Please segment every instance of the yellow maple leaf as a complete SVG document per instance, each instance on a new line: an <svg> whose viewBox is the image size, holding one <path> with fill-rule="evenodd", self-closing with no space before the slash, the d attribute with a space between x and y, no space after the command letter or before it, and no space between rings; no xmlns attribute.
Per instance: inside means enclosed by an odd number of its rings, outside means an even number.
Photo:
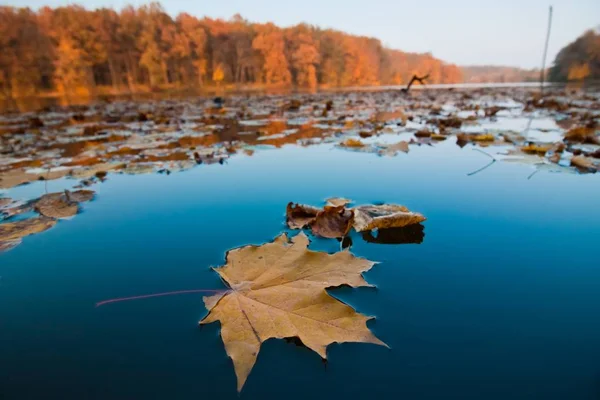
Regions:
<svg viewBox="0 0 600 400"><path fill-rule="evenodd" d="M259 246L246 246L227 252L227 264L215 270L231 289L225 293L203 298L209 313L199 324L206 324L221 321L221 334L227 354L232 358L237 378L237 387L240 392L255 363L262 343L271 338L299 338L303 344L326 359L326 348L330 343L363 342L387 346L367 329L367 321L372 318L357 313L353 308L330 296L325 289L342 285L354 287L371 286L362 278L362 273L369 270L375 263L365 259L356 257L346 250L333 254L308 250L309 239L301 232L290 241L284 233L270 243Z"/></svg>

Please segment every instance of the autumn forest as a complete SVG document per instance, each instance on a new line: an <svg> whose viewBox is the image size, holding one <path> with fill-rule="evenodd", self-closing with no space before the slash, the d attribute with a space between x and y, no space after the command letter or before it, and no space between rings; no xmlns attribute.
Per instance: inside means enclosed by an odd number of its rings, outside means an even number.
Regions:
<svg viewBox="0 0 600 400"><path fill-rule="evenodd" d="M227 21L207 18L199 18L183 13L172 19L157 2L137 8L127 7L119 12L105 8L92 11L76 5L52 9L44 7L36 12L26 8L1 7L0 13L0 90L4 96L16 97L36 94L41 91L87 95L103 89L133 91L168 87L213 86L235 84L303 87L372 85L405 83L414 74L430 73L430 83L452 83L462 81L461 70L455 65L447 64L428 54L413 54L385 48L378 39L356 36L303 24L283 29L272 24L252 24L238 15Z"/></svg>
<svg viewBox="0 0 600 400"><path fill-rule="evenodd" d="M89 10L77 5L55 8L42 8L36 11L26 8L0 7L0 98L15 98L49 93L58 95L75 96L170 89L217 87L296 87L303 88L405 84L412 76L428 74L427 84L443 83L536 80L540 72L494 67L463 68L439 60L429 53L409 53L384 47L379 39L354 35L304 24L283 28L270 23L264 24L252 23L237 15L229 20L202 18L183 13L173 19L157 2L137 8L130 6L118 11L106 8ZM560 80L589 78L598 75L598 61L594 51L598 35L589 32L560 54L551 76ZM596 58L590 65L586 58Z"/></svg>

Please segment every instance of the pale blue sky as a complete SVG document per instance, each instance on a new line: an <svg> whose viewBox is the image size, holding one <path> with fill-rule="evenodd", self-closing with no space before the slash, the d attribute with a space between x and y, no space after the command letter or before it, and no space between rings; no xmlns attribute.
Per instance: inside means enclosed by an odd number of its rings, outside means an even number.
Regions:
<svg viewBox="0 0 600 400"><path fill-rule="evenodd" d="M163 0L162 5L172 16L184 11L197 16L228 18L237 13L252 21L259 22L273 21L282 27L304 22L324 27L329 27L352 33L377 37L388 47L415 52L429 52L446 61L462 65L483 64L509 65L530 68L540 66L547 21L547 9L551 3L554 7L554 16L547 63L551 63L559 49L574 39L587 29L600 26L600 0L499 0L495 1L477 0L300 0L196 0L192 1L176 0ZM90 8L106 6L120 9L126 4L140 5L148 2L140 0L83 0L75 2ZM56 6L74 3L66 0L0 0L0 4L36 8L45 5Z"/></svg>

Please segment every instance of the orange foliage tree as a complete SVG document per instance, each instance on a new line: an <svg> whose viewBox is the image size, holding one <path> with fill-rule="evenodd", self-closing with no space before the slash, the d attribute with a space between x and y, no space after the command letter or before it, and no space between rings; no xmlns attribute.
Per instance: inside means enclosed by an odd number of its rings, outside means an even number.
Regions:
<svg viewBox="0 0 600 400"><path fill-rule="evenodd" d="M454 83L462 80L461 71L457 66L446 64L429 54L408 53L385 48L379 40L303 24L283 29L271 23L254 24L237 15L229 20L197 18L184 12L173 19L157 2L136 8L129 6L119 11L103 8L92 11L73 5L55 8L42 8L35 12L26 8L0 7L0 96L16 97L50 91L81 95L93 94L98 90L132 91L149 87L185 87L215 84L260 84L314 88L318 86L350 86L406 83L414 73L430 75L429 83Z"/></svg>

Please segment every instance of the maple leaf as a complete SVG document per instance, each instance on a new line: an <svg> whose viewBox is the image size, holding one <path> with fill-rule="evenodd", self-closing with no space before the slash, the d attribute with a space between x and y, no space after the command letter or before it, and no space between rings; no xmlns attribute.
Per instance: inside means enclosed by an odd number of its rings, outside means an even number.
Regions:
<svg viewBox="0 0 600 400"><path fill-rule="evenodd" d="M237 390L241 390L256 361L262 343L271 338L297 338L307 347L326 359L326 348L330 343L363 342L387 346L368 329L367 322L371 318L358 313L351 307L329 295L325 289L343 285L354 287L370 286L361 275L376 263L356 257L346 250L333 254L308 250L309 239L302 232L290 240L284 233L271 242L258 246L246 246L227 252L226 265L214 269L232 290L203 299L209 314L199 323L204 324L221 321L221 334L227 354L232 358L237 379Z"/></svg>

